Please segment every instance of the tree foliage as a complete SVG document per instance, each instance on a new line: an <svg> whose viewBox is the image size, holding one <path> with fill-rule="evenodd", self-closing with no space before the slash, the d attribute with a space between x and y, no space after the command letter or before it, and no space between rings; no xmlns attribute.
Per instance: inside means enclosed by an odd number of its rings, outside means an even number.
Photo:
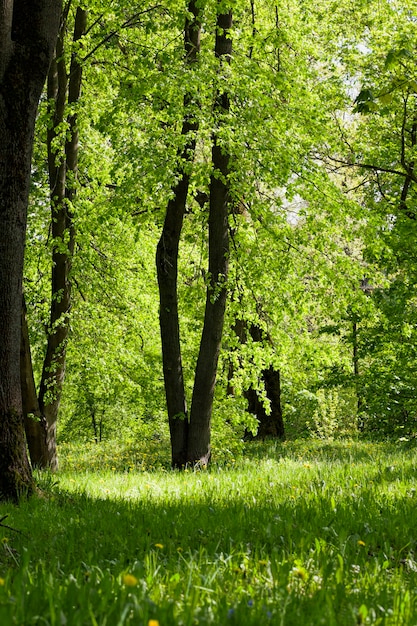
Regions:
<svg viewBox="0 0 417 626"><path fill-rule="evenodd" d="M72 298L66 370L58 431L61 438L169 437L169 430L186 428L178 416L188 415L185 397L200 401L203 393L194 387L207 289L213 302L227 294L224 330L214 395L214 444L258 428L257 420L247 411L247 390L255 390L267 413L270 407L262 373L274 370L280 373L282 410L287 434L308 432L324 436L359 429L413 434L416 416L415 357L415 156L417 139L414 4L394 2L289 2L284 6L271 1L233 2L233 62L220 65L216 50L216 23L225 3L165 1L145 4L90 2L88 27L79 41L72 36L78 6L70 4L65 44L67 68L74 53L82 66L83 82L78 103L70 102L54 144L69 137L68 117L76 113L79 142L76 195L70 202L76 234L71 270ZM51 235L47 177L48 98L45 92L37 123L26 252L25 287L35 378L39 386L45 352L52 255L57 239ZM159 270L174 261L172 291L177 300L174 325L181 340L181 374L171 377L181 388L165 419L164 373L174 370L163 360L158 320L170 307L158 303L157 275L153 265L157 247ZM214 179L227 186L230 204L228 222L228 277L214 285L208 250ZM162 242L168 242L166 212L173 208L182 188L180 225L173 255L162 258ZM235 331L236 321L260 330L261 340L240 341ZM219 158L229 158L225 169L215 163L212 145L219 146ZM227 106L218 107L221 96L227 94ZM189 459L181 451L178 465Z"/></svg>

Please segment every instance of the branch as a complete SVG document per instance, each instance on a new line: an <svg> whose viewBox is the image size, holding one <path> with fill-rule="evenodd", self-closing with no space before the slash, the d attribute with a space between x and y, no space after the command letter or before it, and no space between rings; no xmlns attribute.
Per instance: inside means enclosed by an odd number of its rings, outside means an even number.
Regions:
<svg viewBox="0 0 417 626"><path fill-rule="evenodd" d="M327 159L334 162L340 165L340 168L353 167L369 170L376 172L388 173L406 178L409 176L412 182L417 182L417 177L414 173L410 173L393 168L385 167L367 163L357 162L344 161L328 155Z"/></svg>
<svg viewBox="0 0 417 626"><path fill-rule="evenodd" d="M3 524L3 522L8 516L9 515L5 515L1 518L0 519L0 527L5 528L13 532L24 535L24 533L21 531L5 524Z"/></svg>
<svg viewBox="0 0 417 626"><path fill-rule="evenodd" d="M408 170L405 159L405 136L406 128L407 112L407 108L408 96L406 96L405 98L404 96L403 118L401 128L401 163L405 171L407 171Z"/></svg>
<svg viewBox="0 0 417 626"><path fill-rule="evenodd" d="M105 44L113 37L119 33L123 29L130 28L140 23L138 19L141 16L152 11L162 8L162 5L158 4L149 8L134 14L126 20L121 25L118 29L114 30L110 33L102 40L82 59L82 64L97 52L96 51Z"/></svg>

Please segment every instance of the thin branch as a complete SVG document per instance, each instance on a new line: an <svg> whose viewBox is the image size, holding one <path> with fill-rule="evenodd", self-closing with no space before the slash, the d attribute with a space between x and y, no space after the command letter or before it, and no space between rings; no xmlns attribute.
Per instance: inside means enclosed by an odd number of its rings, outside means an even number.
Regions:
<svg viewBox="0 0 417 626"><path fill-rule="evenodd" d="M86 302L87 300L76 278L73 275L72 280L76 287L83 301Z"/></svg>
<svg viewBox="0 0 417 626"><path fill-rule="evenodd" d="M339 169L350 167L354 167L362 169L366 169L375 172L389 173L395 175L405 178L409 175L408 173L394 168L384 167L367 163L357 162L344 161L331 156L327 156L326 158L331 161L340 165ZM417 182L417 176L413 173L409 176L413 182Z"/></svg>
<svg viewBox="0 0 417 626"><path fill-rule="evenodd" d="M363 180L356 185L352 187L350 187L346 189L346 193L351 193L358 190L359 189L364 186L368 183L369 179L365 177ZM377 176L377 182L379 190L382 196L385 198L384 194L383 193L380 188L380 185L378 175Z"/></svg>
<svg viewBox="0 0 417 626"><path fill-rule="evenodd" d="M408 169L405 159L405 136L406 128L407 112L407 108L408 96L404 96L403 118L401 128L401 163L405 171L409 170Z"/></svg>
<svg viewBox="0 0 417 626"><path fill-rule="evenodd" d="M256 31L255 10L255 5L254 0L251 0L250 5L251 3L251 11L252 31L252 41L249 50L248 54L248 58L250 59L252 58L253 50L253 41L255 37L257 31Z"/></svg>
<svg viewBox="0 0 417 626"><path fill-rule="evenodd" d="M139 12L133 15L123 22L119 28L115 30L110 33L102 40L82 59L82 64L97 52L97 50L107 43L111 38L118 34L121 30L125 29L130 28L140 23L139 17L143 15L158 9L163 8L161 4L158 4L145 10Z"/></svg>
<svg viewBox="0 0 417 626"><path fill-rule="evenodd" d="M93 22L87 30L86 29L85 35L89 34L89 33L100 21L104 16L105 14L103 13Z"/></svg>
<svg viewBox="0 0 417 626"><path fill-rule="evenodd" d="M275 5L275 26L278 34L280 30L280 23L279 16L278 5ZM275 69L279 72L281 68L281 62L280 49L278 45L276 52L276 55L277 65Z"/></svg>
<svg viewBox="0 0 417 626"><path fill-rule="evenodd" d="M5 524L3 524L3 522L6 518L7 520L8 515L4 515L1 519L0 517L0 527L5 528L11 531L19 534L23 535L25 534L21 531Z"/></svg>
<svg viewBox="0 0 417 626"><path fill-rule="evenodd" d="M387 198L385 193L383 190L381 183L380 178L378 173L376 173L376 180L379 192L384 200L385 201L389 204L392 204L392 202Z"/></svg>

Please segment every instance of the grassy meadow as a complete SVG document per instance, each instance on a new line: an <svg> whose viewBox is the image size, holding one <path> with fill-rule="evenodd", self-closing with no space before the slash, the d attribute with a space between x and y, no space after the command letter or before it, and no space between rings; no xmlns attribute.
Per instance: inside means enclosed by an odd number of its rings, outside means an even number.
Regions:
<svg viewBox="0 0 417 626"><path fill-rule="evenodd" d="M18 505L0 504L0 625L182 626L202 625L335 625L380 624L396 626L417 624L417 495L415 481L417 450L411 443L330 442L307 440L282 443L251 443L235 460L214 464L209 470L172 472L164 465L161 445L145 449L114 448L109 444L92 446L70 445L61 448L61 468L56 476L45 474L37 476L43 493Z"/></svg>

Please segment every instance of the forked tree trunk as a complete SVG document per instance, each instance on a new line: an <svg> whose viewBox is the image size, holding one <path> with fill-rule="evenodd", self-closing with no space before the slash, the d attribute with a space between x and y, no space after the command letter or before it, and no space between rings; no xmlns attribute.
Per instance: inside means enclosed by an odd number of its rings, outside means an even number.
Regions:
<svg viewBox="0 0 417 626"><path fill-rule="evenodd" d="M229 176L229 155L226 147L221 145L217 132L213 136L212 159L212 172L210 182L209 221L209 254L208 281L204 322L198 358L196 367L188 437L187 462L208 465L211 455L210 441L211 437L211 419L218 361L221 344L226 304L229 257L229 235L228 220L230 199ZM215 47L215 54L220 63L230 63L232 51L232 41L230 35L232 24L232 12L218 14ZM227 91L218 91L215 103L218 127L222 126L222 116L228 113L230 106L229 97Z"/></svg>
<svg viewBox="0 0 417 626"><path fill-rule="evenodd" d="M38 104L53 52L58 30L62 3L56 0L0 0L0 240L0 498L17 501L23 492L30 492L33 486L30 464L27 457L21 394L20 362L23 266L34 129Z"/></svg>
<svg viewBox="0 0 417 626"><path fill-rule="evenodd" d="M164 378L171 441L172 463L173 467L183 467L186 463L188 427L188 421L181 353L178 308L177 282L179 245L187 199L190 177L188 165L193 161L196 143L196 136L198 129L198 120L196 116L197 105L191 93L186 93L184 97L184 118L182 126L182 135L185 139L184 148L178 153L179 171L179 178L172 190L174 194L168 203L163 229L157 248L156 261L160 302L159 312ZM200 49L201 15L197 0L191 0L188 7L190 17L186 19L184 44L185 52L185 61L191 72L197 60Z"/></svg>

